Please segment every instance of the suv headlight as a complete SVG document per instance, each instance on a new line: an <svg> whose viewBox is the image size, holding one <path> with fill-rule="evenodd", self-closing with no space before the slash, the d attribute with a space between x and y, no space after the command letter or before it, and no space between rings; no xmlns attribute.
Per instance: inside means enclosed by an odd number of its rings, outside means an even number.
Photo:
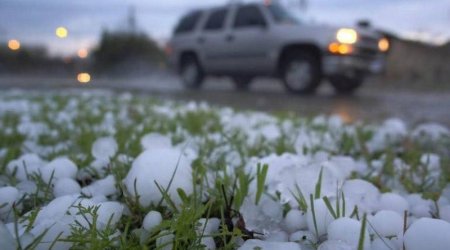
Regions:
<svg viewBox="0 0 450 250"><path fill-rule="evenodd" d="M352 44L356 43L358 39L358 35L356 31L357 30L346 28L341 28L343 29L339 29L336 35L336 38L338 42L345 44Z"/></svg>

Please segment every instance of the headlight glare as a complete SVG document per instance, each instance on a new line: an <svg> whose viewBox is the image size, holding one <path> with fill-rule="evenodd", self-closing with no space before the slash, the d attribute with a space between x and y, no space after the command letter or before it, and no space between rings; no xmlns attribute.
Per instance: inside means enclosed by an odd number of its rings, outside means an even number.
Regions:
<svg viewBox="0 0 450 250"><path fill-rule="evenodd" d="M336 35L336 39L341 43L346 44L352 44L356 43L358 39L358 35L356 31L354 29L344 28L343 29L339 29Z"/></svg>

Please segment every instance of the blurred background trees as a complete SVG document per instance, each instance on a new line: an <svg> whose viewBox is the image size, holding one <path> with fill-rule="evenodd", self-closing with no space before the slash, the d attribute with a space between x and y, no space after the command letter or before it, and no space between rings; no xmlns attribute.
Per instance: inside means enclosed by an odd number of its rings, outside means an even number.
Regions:
<svg viewBox="0 0 450 250"><path fill-rule="evenodd" d="M35 46L30 47L30 46L23 45L17 50L12 50L7 47L0 47L0 74L45 74L50 72L57 75L65 74L75 71L74 62L71 58L51 57L49 56L45 47Z"/></svg>
<svg viewBox="0 0 450 250"><path fill-rule="evenodd" d="M93 52L94 70L98 73L135 74L164 67L165 63L165 57L164 53L157 43L145 34L144 33L125 31L117 31L115 32L103 31L97 48L95 48Z"/></svg>
<svg viewBox="0 0 450 250"><path fill-rule="evenodd" d="M139 31L136 18L136 12L134 6L130 6L124 28L116 31L111 31L103 30L98 46L93 51L93 60L94 64L93 69L97 74L120 75L137 75L151 72L165 67L165 53L155 41L143 32Z"/></svg>

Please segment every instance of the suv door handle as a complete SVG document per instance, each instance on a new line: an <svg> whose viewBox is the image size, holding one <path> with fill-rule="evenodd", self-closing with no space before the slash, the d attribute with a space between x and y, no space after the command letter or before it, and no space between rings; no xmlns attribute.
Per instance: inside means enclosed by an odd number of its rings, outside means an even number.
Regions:
<svg viewBox="0 0 450 250"><path fill-rule="evenodd" d="M235 37L234 35L228 34L230 35L226 35L225 39L227 42L231 42L234 41Z"/></svg>
<svg viewBox="0 0 450 250"><path fill-rule="evenodd" d="M206 42L206 38L202 37L199 37L197 40L198 43L202 44Z"/></svg>

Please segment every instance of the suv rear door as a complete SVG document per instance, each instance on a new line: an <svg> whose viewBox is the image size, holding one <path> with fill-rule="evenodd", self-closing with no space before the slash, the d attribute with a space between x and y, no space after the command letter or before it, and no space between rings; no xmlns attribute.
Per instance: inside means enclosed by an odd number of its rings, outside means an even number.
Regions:
<svg viewBox="0 0 450 250"><path fill-rule="evenodd" d="M209 73L220 73L224 71L226 67L227 53L227 49L225 41L225 33L227 20L229 13L229 8L222 7L224 8L217 8L210 11L207 18L199 35L197 41L201 50L203 61L203 66L205 70Z"/></svg>

